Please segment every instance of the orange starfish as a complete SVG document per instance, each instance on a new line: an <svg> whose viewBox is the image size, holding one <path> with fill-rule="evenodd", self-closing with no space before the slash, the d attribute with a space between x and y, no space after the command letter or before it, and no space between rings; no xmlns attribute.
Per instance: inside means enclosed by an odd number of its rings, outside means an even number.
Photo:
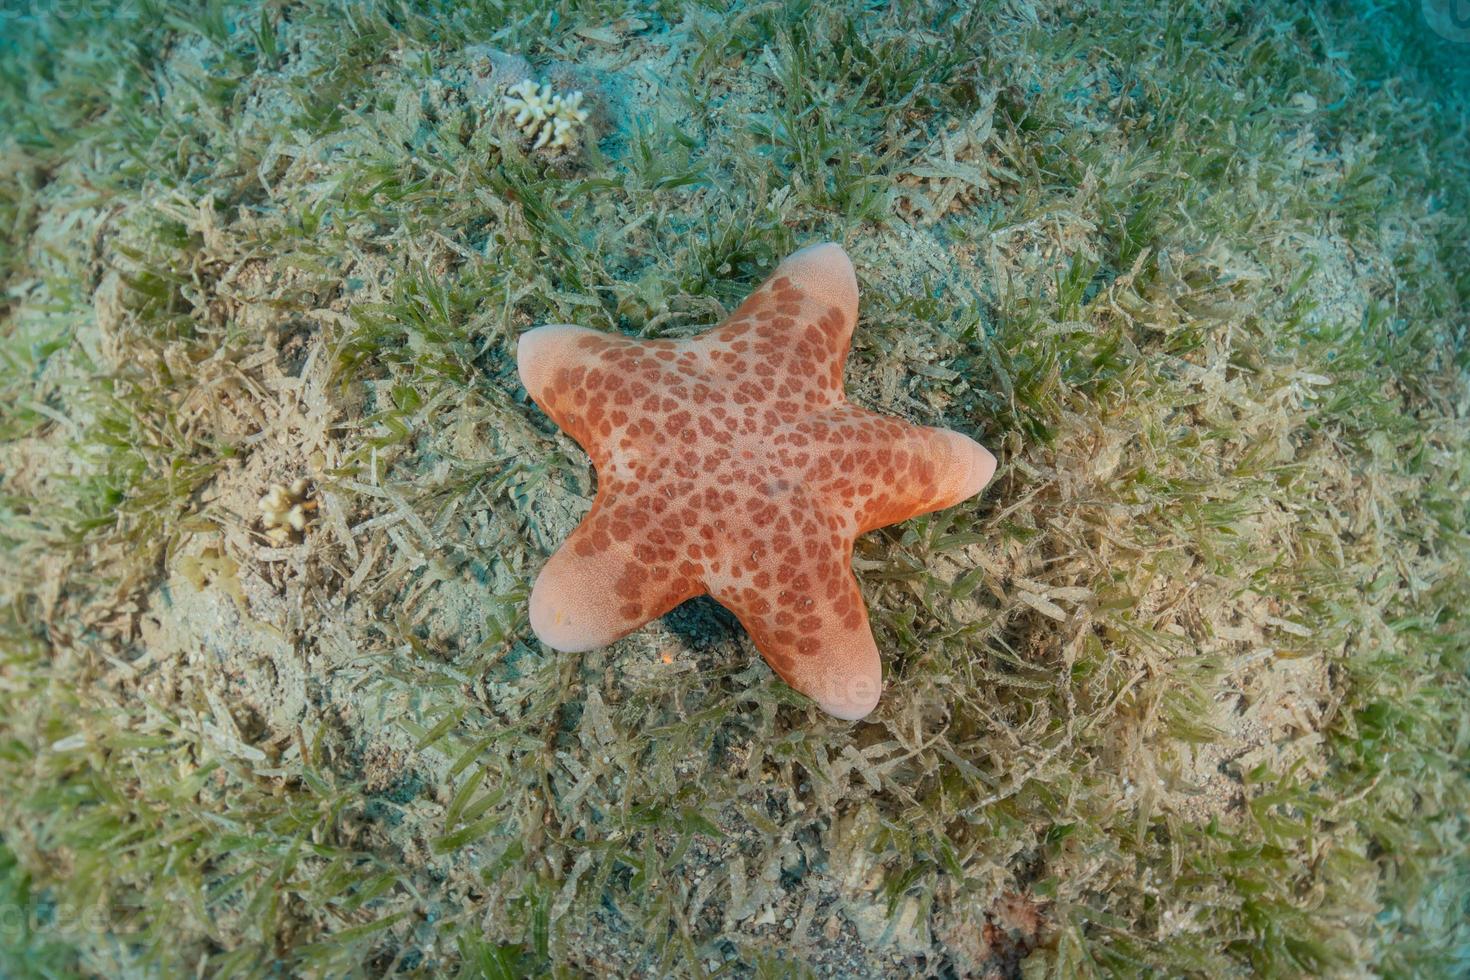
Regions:
<svg viewBox="0 0 1470 980"><path fill-rule="evenodd" d="M708 593L738 617L775 673L838 718L861 719L876 705L882 688L880 661L851 562L854 539L864 532L956 504L978 493L994 474L995 457L967 436L878 415L847 403L842 384L843 367L857 315L858 291L852 264L840 246L827 242L791 254L720 326L689 340L636 340L569 325L540 326L520 337L517 365L523 384L537 404L591 456L599 486L590 512L541 572L529 600L534 633L557 651L581 652L609 644L692 597Z"/></svg>

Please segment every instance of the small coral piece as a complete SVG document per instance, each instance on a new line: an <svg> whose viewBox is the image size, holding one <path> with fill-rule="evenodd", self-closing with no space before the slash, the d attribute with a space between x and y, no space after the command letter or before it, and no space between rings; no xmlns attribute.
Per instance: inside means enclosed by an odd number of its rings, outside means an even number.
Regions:
<svg viewBox="0 0 1470 980"><path fill-rule="evenodd" d="M558 150L571 148L578 140L581 125L588 119L589 112L582 108L583 92L575 91L565 96L554 94L549 85L538 85L529 78L508 89L504 97L504 105L507 111L514 111L513 122L526 138L532 140L532 149Z"/></svg>
<svg viewBox="0 0 1470 980"><path fill-rule="evenodd" d="M308 497L308 481L302 477L288 486L278 484L273 486L267 494L260 499L259 504L267 537L278 543L294 540L299 541L303 535L311 516L318 507L318 502Z"/></svg>

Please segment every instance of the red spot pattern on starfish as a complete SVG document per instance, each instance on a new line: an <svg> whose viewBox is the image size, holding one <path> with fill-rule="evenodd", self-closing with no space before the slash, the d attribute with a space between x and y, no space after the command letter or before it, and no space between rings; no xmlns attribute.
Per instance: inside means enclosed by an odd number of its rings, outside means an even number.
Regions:
<svg viewBox="0 0 1470 980"><path fill-rule="evenodd" d="M590 512L540 574L531 598L532 629L553 648L576 652L608 644L692 597L707 592L738 616L767 662L784 680L842 718L861 718L878 702L882 670L850 559L854 541L860 533L958 503L979 492L994 472L994 457L967 437L878 415L845 402L841 375L857 313L857 285L850 262L839 246L824 243L790 255L720 326L687 341L636 340L562 324L537 328L521 337L518 359L522 381L537 404L590 455L600 483Z"/></svg>

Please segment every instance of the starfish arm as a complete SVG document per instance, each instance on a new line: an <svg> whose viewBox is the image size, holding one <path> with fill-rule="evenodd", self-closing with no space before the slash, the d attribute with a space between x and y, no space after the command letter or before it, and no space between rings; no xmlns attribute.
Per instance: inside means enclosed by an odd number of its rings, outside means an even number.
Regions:
<svg viewBox="0 0 1470 980"><path fill-rule="evenodd" d="M842 373L857 315L858 291L854 268L843 250L831 242L805 248L784 260L764 283L751 293L724 323L692 341L714 371L730 379L745 379L735 388L737 404L765 403L766 409L782 416L821 408L842 402Z"/></svg>
<svg viewBox="0 0 1470 980"><path fill-rule="evenodd" d="M723 561L707 568L705 580L709 593L741 620L765 660L787 684L814 699L826 712L851 721L866 716L877 702L882 686L881 666L862 595L851 569L853 536L840 519L826 516L817 501L796 487L752 510L749 523L737 530Z"/></svg>
<svg viewBox="0 0 1470 980"><path fill-rule="evenodd" d="M858 287L853 265L843 249L835 243L827 242L806 247L792 254L781 262L764 284L781 300L781 293L796 293L805 313L819 310L824 314L830 314L830 321L823 324L830 340L839 351L837 357L839 362L845 358L858 313Z"/></svg>
<svg viewBox="0 0 1470 980"><path fill-rule="evenodd" d="M570 325L547 325L532 329L520 337L517 356L519 374L528 393L556 424L586 450L601 474L618 447L649 439L660 429L656 419L676 427L687 424L687 413L677 412L683 406L678 396L687 398L692 387L696 394L702 389L690 379L698 358L683 342L668 340L637 340Z"/></svg>
<svg viewBox="0 0 1470 980"><path fill-rule="evenodd" d="M922 462L911 479L900 477L896 484L885 480L875 490L858 514L859 534L953 506L977 495L990 481L996 468L996 460L990 452L969 437L951 430L927 427L910 427L903 441L910 459L919 458Z"/></svg>
<svg viewBox="0 0 1470 980"><path fill-rule="evenodd" d="M845 404L810 417L774 441L782 444L778 451L802 467L812 492L832 502L838 513L852 515L858 534L958 504L980 492L993 476L996 463L993 455L969 437L949 430L916 426Z"/></svg>
<svg viewBox="0 0 1470 980"><path fill-rule="evenodd" d="M562 652L582 652L608 645L705 590L695 566L676 552L673 539L647 521L647 512L623 504L611 503L601 493L584 520L547 562L536 580L529 602L531 628L544 643Z"/></svg>
<svg viewBox="0 0 1470 980"><path fill-rule="evenodd" d="M589 423L587 390L586 385L588 372L595 369L598 353L607 340L599 331L572 325L551 324L537 327L520 336L517 348L517 367L523 386L534 401L557 425L590 453L594 442L595 423Z"/></svg>

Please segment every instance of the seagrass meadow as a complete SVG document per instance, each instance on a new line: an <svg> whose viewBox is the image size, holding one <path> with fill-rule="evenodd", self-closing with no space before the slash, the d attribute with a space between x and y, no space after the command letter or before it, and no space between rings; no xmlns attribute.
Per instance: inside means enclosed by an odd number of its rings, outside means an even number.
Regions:
<svg viewBox="0 0 1470 980"><path fill-rule="evenodd" d="M0 7L0 976L1452 977L1470 973L1470 42L1445 3L734 0L54 2ZM978 499L859 538L854 558L888 683L878 710L858 724L834 720L773 676L731 614L705 598L588 655L556 654L530 632L526 599L537 570L587 510L596 482L587 457L530 402L515 373L517 336L556 321L642 338L689 338L719 319L788 252L826 239L852 255L863 298L845 382L855 404L972 436L996 452L998 474Z"/></svg>

